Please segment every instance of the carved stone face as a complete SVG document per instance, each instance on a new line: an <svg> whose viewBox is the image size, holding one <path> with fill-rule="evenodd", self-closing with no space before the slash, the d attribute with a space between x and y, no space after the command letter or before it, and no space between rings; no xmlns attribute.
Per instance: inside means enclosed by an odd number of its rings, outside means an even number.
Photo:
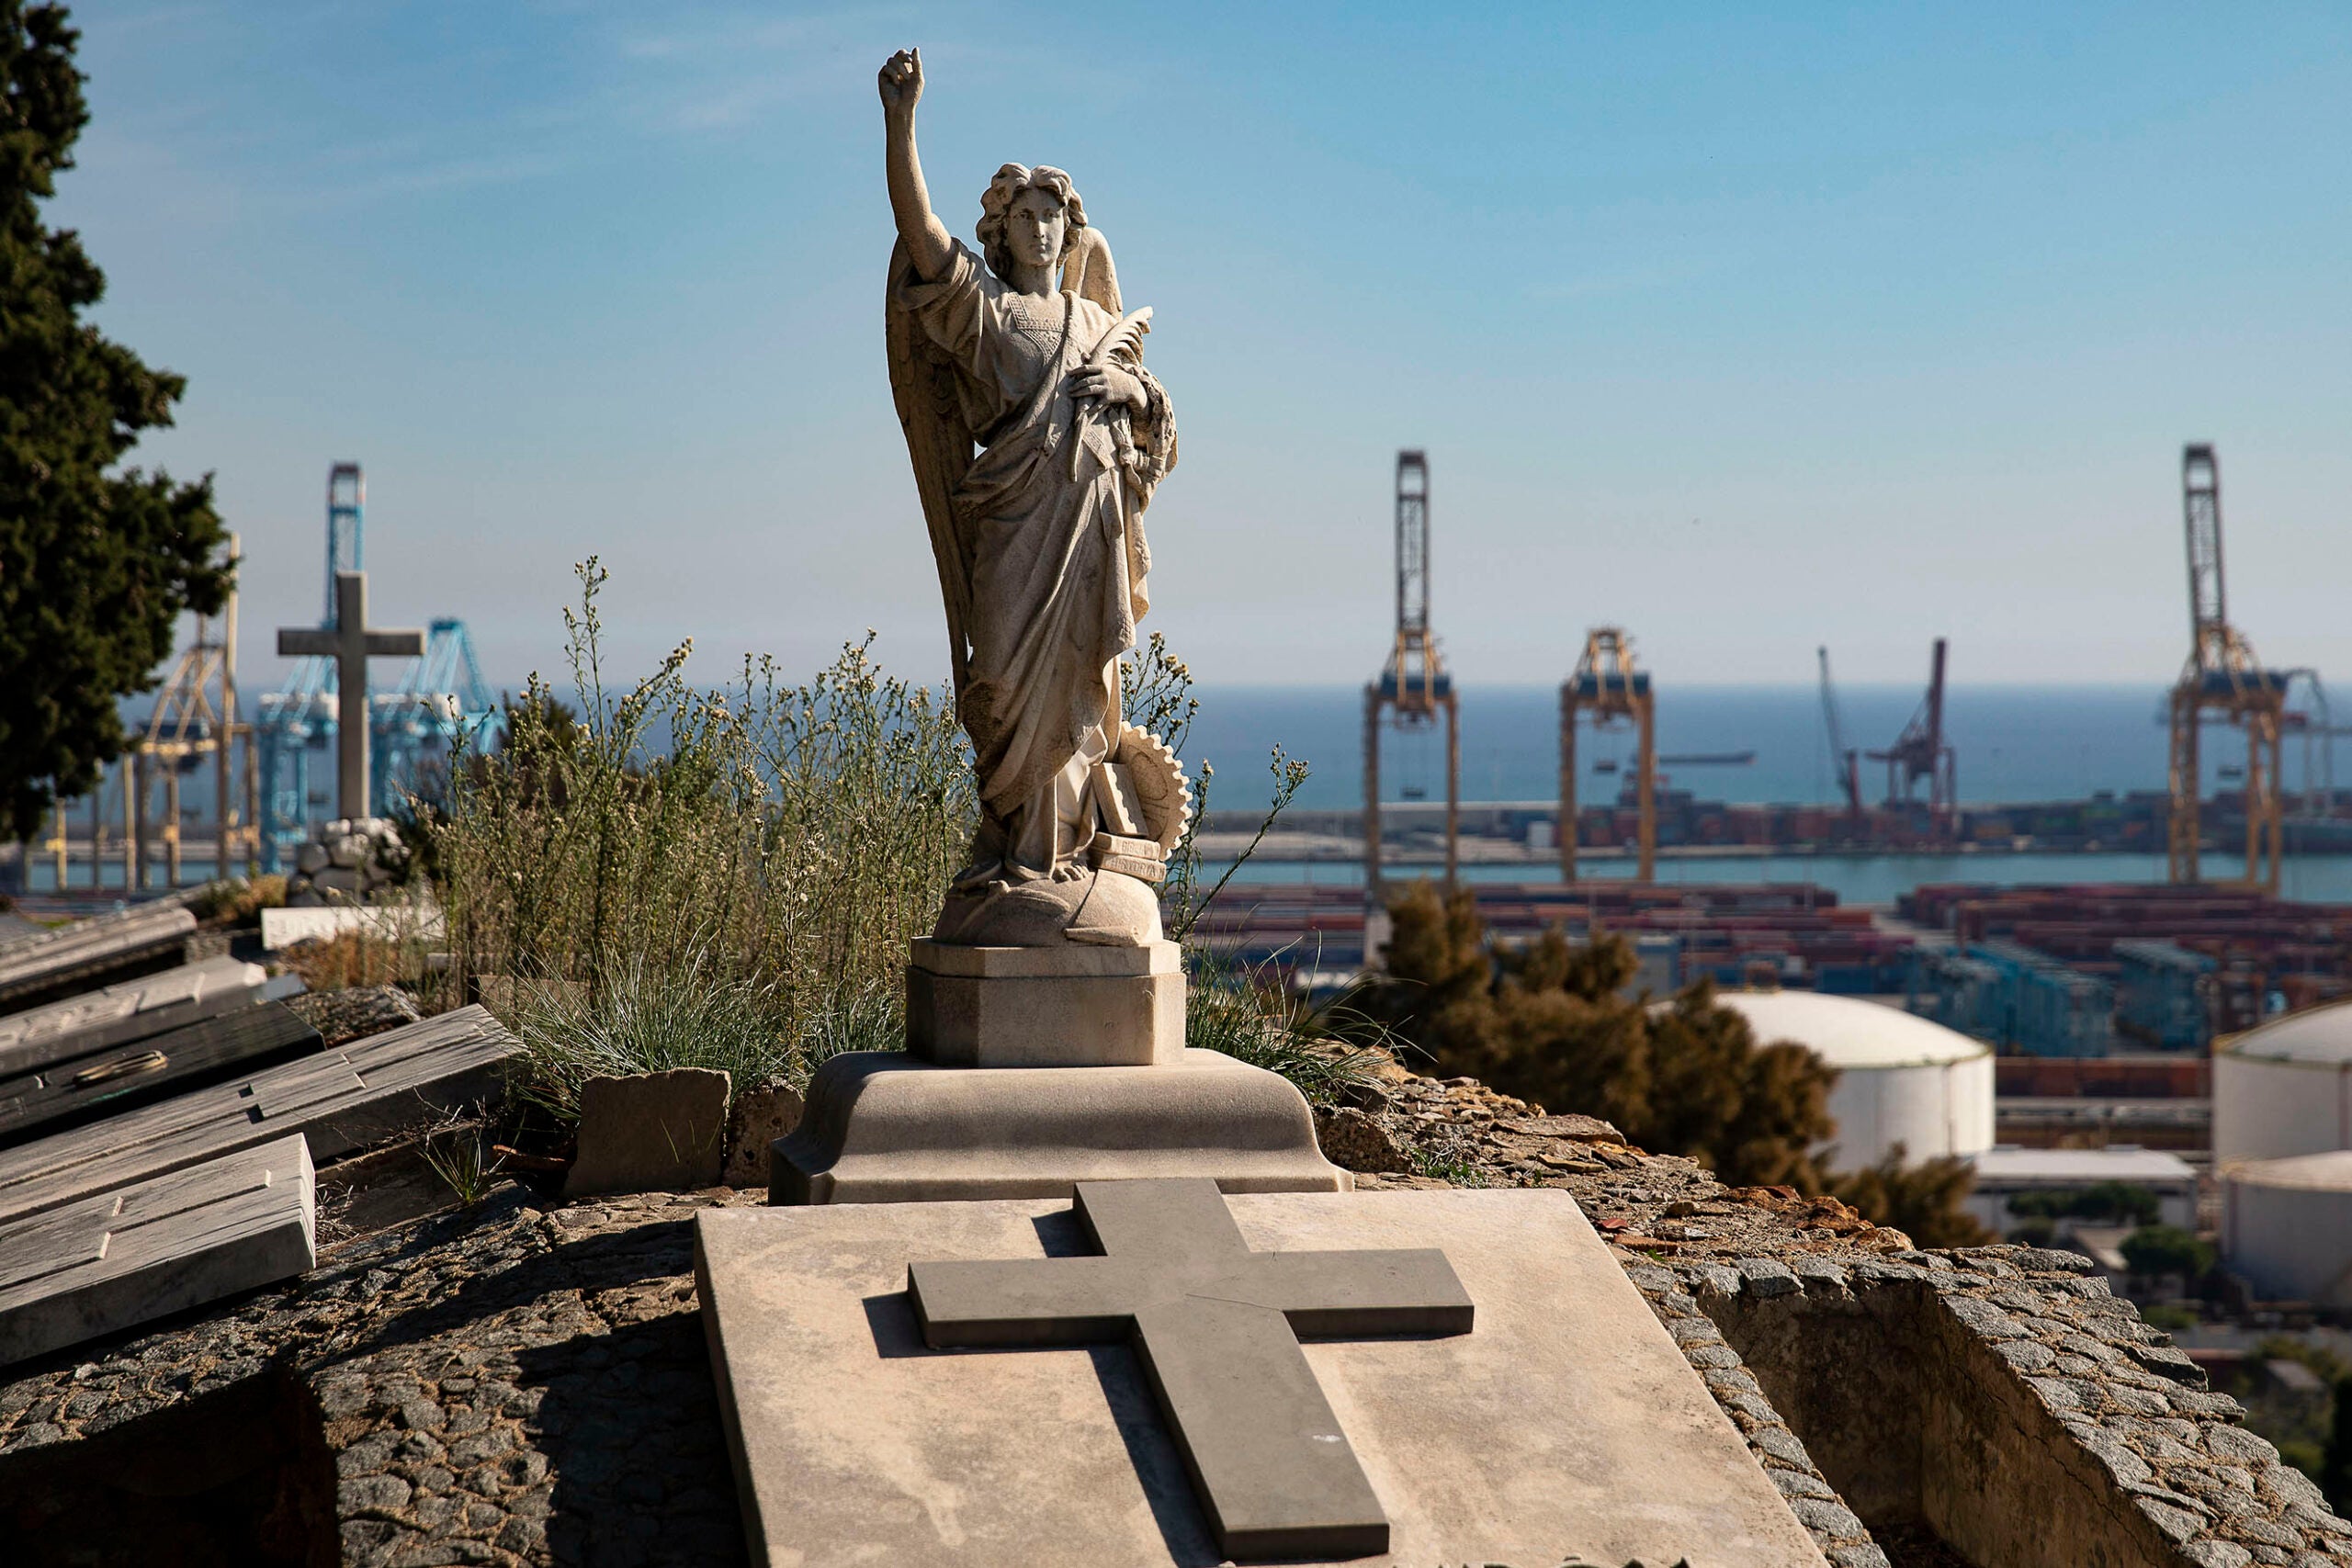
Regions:
<svg viewBox="0 0 2352 1568"><path fill-rule="evenodd" d="M1005 244L1012 256L1021 263L1048 267L1061 256L1067 220L1062 204L1051 192L1032 187L1019 194L1006 213Z"/></svg>

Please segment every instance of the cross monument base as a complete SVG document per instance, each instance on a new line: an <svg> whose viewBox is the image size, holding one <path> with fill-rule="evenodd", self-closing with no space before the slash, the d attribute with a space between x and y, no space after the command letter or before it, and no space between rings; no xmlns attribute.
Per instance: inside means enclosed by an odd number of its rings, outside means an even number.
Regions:
<svg viewBox="0 0 2352 1568"><path fill-rule="evenodd" d="M1159 1177L1209 1177L1227 1193L1348 1191L1353 1179L1320 1155L1308 1106L1296 1089L1280 1076L1210 1051L1186 1050L1171 1064L1136 1066L953 1067L899 1053L854 1053L833 1057L815 1073L798 1127L772 1146L770 1201L773 1204L902 1203L984 1199L1069 1198L1080 1181Z"/></svg>

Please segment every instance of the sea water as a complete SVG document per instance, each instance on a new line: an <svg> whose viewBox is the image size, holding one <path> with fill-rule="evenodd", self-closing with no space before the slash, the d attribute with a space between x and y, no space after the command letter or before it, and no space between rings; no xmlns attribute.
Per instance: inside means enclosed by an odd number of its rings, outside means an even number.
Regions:
<svg viewBox="0 0 2352 1568"><path fill-rule="evenodd" d="M1961 687L1947 693L1945 725L1962 802L1979 804L2062 800L2166 788L2165 693L2157 687ZM1661 687L1657 697L1657 747L1661 755L1756 752L1752 764L1668 766L1663 783L1702 797L1735 803L1832 804L1840 799L1819 692L1811 687ZM1312 768L1299 805L1340 807L1361 804L1363 701L1361 688L1264 687L1204 691L1184 756L1216 766L1219 806L1241 807L1259 794L1269 749L1277 744ZM1462 797L1466 800L1549 800L1557 798L1558 698L1555 687L1482 687L1460 692ZM1391 725L1383 733L1383 799L1444 798L1442 724ZM1920 689L1861 686L1838 692L1846 745L1864 752L1889 748L1921 705ZM1588 719L1578 729L1579 792L1588 802L1613 798L1618 777L1594 768L1603 760L1630 770L1636 751L1633 728L1623 722L1595 731ZM2222 770L2244 762L2243 737L2218 727L2208 731L2202 750L2209 790L2230 784ZM2290 739L2285 758L2286 787L2303 789L2303 745ZM1860 762L1865 800L1886 794L1884 764Z"/></svg>
<svg viewBox="0 0 2352 1568"><path fill-rule="evenodd" d="M2151 686L1959 687L1948 691L1944 723L1963 804L2067 800L2165 789L2168 749L2164 690ZM1735 804L1833 804L1841 799L1817 688L1696 686L1658 691L1656 745L1661 755L1756 753L1752 763L1666 766L1661 785ZM1219 809L1246 809L1267 798L1269 750L1276 745L1311 768L1298 805L1340 808L1362 803L1363 696L1361 689L1294 687L1206 690L1184 752L1191 766L1214 765L1213 801ZM1925 854L1802 854L1661 856L1656 874L1663 884L1813 882L1849 902L1884 904L1922 883L2163 882L2168 870L2163 854L2029 852ZM1557 799L1557 689L1499 686L1461 691L1462 798L1536 801ZM1443 725L1390 725L1382 733L1383 800L1444 798ZM1851 687L1838 694L1846 745L1865 751L1888 748L1921 705L1918 688ZM1623 722L1595 732L1587 721L1578 733L1579 794L1586 803L1610 801L1634 761L1634 733ZM2282 893L2290 898L2352 902L2352 855L2290 855L2282 866ZM1254 861L1240 870L1240 880L1360 886L1356 863ZM2205 791L2232 787L2245 750L2242 735L2215 726L2203 738ZM2330 773L2318 745L2290 739L2285 757L2285 788L2299 793ZM1468 880L1549 880L1543 864L1464 866ZM1582 874L1600 880L1632 875L1633 858L1599 853L1584 861ZM1864 799L1880 800L1888 787L1883 763L1860 762ZM2227 852L2208 852L2206 874L2227 878L2241 863Z"/></svg>

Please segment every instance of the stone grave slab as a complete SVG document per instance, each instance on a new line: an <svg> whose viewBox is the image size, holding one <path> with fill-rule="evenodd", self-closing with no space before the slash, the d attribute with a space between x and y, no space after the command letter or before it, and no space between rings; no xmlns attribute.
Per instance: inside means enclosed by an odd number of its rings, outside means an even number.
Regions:
<svg viewBox="0 0 2352 1568"><path fill-rule="evenodd" d="M300 1274L315 1265L314 1176L305 1140L298 1134L230 1154L180 1171L0 1225L0 1365L21 1360Z"/></svg>
<svg viewBox="0 0 2352 1568"><path fill-rule="evenodd" d="M303 988L298 976L270 977L262 966L222 956L124 981L87 993L0 1017L0 1076L28 1072L271 999L299 994Z"/></svg>
<svg viewBox="0 0 2352 1568"><path fill-rule="evenodd" d="M567 1199L614 1192L693 1190L718 1185L725 1159L730 1076L725 1071L704 1068L677 1068L655 1073L589 1078L582 1087L576 1156L563 1188Z"/></svg>
<svg viewBox="0 0 2352 1568"><path fill-rule="evenodd" d="M87 989L102 979L176 958L198 926L194 915L179 902L167 901L140 905L0 943L0 1010L17 1010L71 989Z"/></svg>
<svg viewBox="0 0 2352 1568"><path fill-rule="evenodd" d="M278 952L305 941L332 938L348 931L363 931L387 941L435 940L444 935L445 921L438 908L393 905L335 905L269 908L260 911L261 939L265 951Z"/></svg>
<svg viewBox="0 0 2352 1568"><path fill-rule="evenodd" d="M266 1002L52 1063L34 1072L0 1076L0 1145L13 1144L43 1130L123 1110L191 1089L240 1071L251 1072L324 1048L317 1029L280 1003Z"/></svg>
<svg viewBox="0 0 2352 1568"><path fill-rule="evenodd" d="M487 1010L475 1005L0 1152L0 1219L35 1213L298 1133L306 1134L313 1159L331 1159L500 1095L502 1063L521 1047Z"/></svg>
<svg viewBox="0 0 2352 1568"><path fill-rule="evenodd" d="M1173 1375L1201 1388L1242 1361L1213 1353L1155 1371L1150 1334L1137 1351L1114 1342L1018 1348L1039 1303L948 1297L937 1283L974 1264L1002 1291L1004 1263L1048 1259L1096 1270L1129 1249L1088 1235L1069 1202L1031 1200L707 1211L696 1217L696 1273L754 1563L801 1568L898 1561L958 1568L1204 1568L1227 1561L1152 1380ZM1396 1337L1316 1337L1378 1329L1332 1302L1286 1311L1312 1382L1387 1522L1385 1551L1281 1560L1435 1568L1438 1563L1689 1562L1691 1568L1823 1568L1825 1559L1568 1195L1546 1189L1344 1194L1265 1193L1225 1199L1243 1242L1277 1269L1306 1267L1303 1253L1439 1253L1476 1313L1468 1333L1442 1319ZM1214 1269L1170 1311L1227 1314L1236 1293ZM910 1266L935 1324L989 1348L932 1349L909 1285ZM1442 1315L1433 1272L1397 1284ZM1063 1302L1046 1316L1117 1315ZM1146 1227L1146 1253L1180 1227Z"/></svg>

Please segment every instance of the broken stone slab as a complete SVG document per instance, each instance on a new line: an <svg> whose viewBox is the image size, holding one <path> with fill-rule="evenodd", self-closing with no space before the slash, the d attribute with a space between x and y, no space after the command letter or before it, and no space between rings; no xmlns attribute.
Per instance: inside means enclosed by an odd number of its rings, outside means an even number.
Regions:
<svg viewBox="0 0 2352 1568"><path fill-rule="evenodd" d="M0 1220L34 1213L154 1178L299 1132L306 1134L313 1159L328 1160L442 1120L454 1111L494 1101L502 1094L502 1067L521 1045L486 1010L472 1005L429 1020L0 1152Z"/></svg>
<svg viewBox="0 0 2352 1568"><path fill-rule="evenodd" d="M1347 1170L1372 1174L1406 1172L1413 1168L1409 1155L1385 1126L1362 1110L1345 1106L1335 1109L1318 1107L1314 1115L1318 1146L1326 1158Z"/></svg>
<svg viewBox="0 0 2352 1568"><path fill-rule="evenodd" d="M1176 1066L956 1068L899 1053L850 1053L827 1060L810 1080L807 1111L793 1134L774 1145L769 1201L787 1204L876 1203L1069 1196L1079 1181L1148 1177L1208 1177L1227 1192L1349 1191L1353 1179L1318 1152L1310 1109L1295 1087L1277 1075L1210 1051L1188 1049Z"/></svg>
<svg viewBox="0 0 2352 1568"><path fill-rule="evenodd" d="M1577 1113L1547 1116L1499 1119L1492 1124L1498 1129L1528 1136L1549 1137L1582 1143L1625 1144L1624 1134L1605 1120Z"/></svg>
<svg viewBox="0 0 2352 1568"><path fill-rule="evenodd" d="M1172 1065L1183 1052L1185 984L1179 944L1162 940L1141 946L982 947L917 939L906 974L909 1051L950 1066L1026 1067Z"/></svg>
<svg viewBox="0 0 2352 1568"><path fill-rule="evenodd" d="M300 994L303 987L297 976L270 977L261 966L222 956L134 978L0 1018L0 1076L28 1072L259 1003Z"/></svg>
<svg viewBox="0 0 2352 1568"><path fill-rule="evenodd" d="M90 989L107 981L177 960L197 927L196 918L183 904L170 899L136 906L0 943L0 1010L20 1010L57 996Z"/></svg>
<svg viewBox="0 0 2352 1568"><path fill-rule="evenodd" d="M567 1199L616 1192L695 1190L718 1185L724 1163L730 1077L725 1070L679 1068L644 1074L590 1077L582 1086L576 1156L564 1185Z"/></svg>
<svg viewBox="0 0 2352 1568"><path fill-rule="evenodd" d="M300 1274L315 1265L314 1176L305 1139L297 1134L231 1153L191 1168L0 1225L0 1364L25 1359Z"/></svg>
<svg viewBox="0 0 2352 1568"><path fill-rule="evenodd" d="M794 1132L806 1108L803 1095L780 1079L735 1092L729 1110L728 1152L721 1180L731 1188L768 1187L771 1175L771 1149L774 1143Z"/></svg>
<svg viewBox="0 0 2352 1568"><path fill-rule="evenodd" d="M929 1568L1140 1568L1223 1562L1143 1365L1118 1345L995 1351L927 1349L908 1290L909 1265L940 1260L1090 1259L1069 1202L1045 1201L707 1210L695 1219L696 1279L754 1563L819 1568L862 1562L924 1563ZM1476 1312L1469 1333L1309 1342L1303 1355L1390 1524L1386 1563L1720 1563L1749 1568L1824 1568L1825 1559L1675 1344L1565 1191L1459 1189L1334 1195L1263 1193L1228 1200L1244 1241L1256 1252L1441 1250Z"/></svg>

